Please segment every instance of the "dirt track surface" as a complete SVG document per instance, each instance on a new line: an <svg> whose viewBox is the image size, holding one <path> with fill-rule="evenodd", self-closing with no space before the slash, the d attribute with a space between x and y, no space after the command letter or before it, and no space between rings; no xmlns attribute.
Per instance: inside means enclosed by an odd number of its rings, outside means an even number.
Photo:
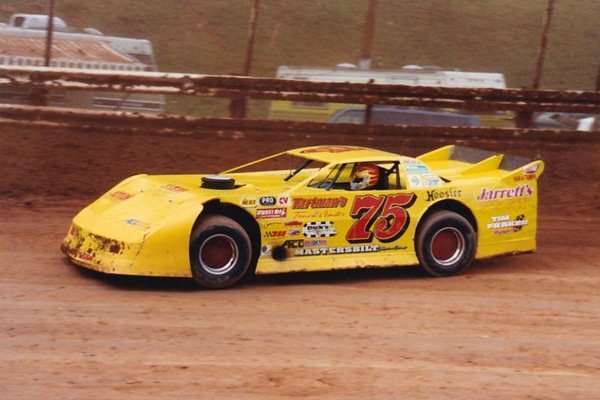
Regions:
<svg viewBox="0 0 600 400"><path fill-rule="evenodd" d="M361 139L354 137L269 136L239 132L232 137L211 133L204 138L102 135L89 131L3 127L0 122L0 266L0 397L57 399L246 398L483 398L592 399L600 395L600 201L600 142L581 144L468 142L464 144L526 156L540 155L547 162L540 189L540 219L538 253L479 261L461 277L429 279L416 268L257 277L244 285L225 291L199 291L188 280L120 278L87 272L68 263L58 248L76 211L123 178L139 172L158 173L211 172L286 148L319 143L366 144L414 156L443 144L430 140Z"/></svg>

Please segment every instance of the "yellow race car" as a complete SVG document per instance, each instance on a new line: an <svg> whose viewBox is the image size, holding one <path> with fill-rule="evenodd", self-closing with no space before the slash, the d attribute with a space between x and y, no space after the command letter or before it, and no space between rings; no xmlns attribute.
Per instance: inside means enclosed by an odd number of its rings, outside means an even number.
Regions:
<svg viewBox="0 0 600 400"><path fill-rule="evenodd" d="M124 180L79 213L74 219L60 249L76 264L101 272L130 275L178 277L192 277L202 288L228 288L249 273L263 274L368 267L384 267L419 264L432 276L455 275L465 270L475 258L534 251L536 246L538 178L545 167L541 160L529 160L451 144L414 158L368 148L351 146L315 146L290 150L213 175L137 175Z"/></svg>

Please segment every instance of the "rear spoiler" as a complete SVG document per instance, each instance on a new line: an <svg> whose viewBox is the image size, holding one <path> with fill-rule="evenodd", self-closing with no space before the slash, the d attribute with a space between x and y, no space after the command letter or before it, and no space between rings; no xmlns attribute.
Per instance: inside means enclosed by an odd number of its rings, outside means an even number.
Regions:
<svg viewBox="0 0 600 400"><path fill-rule="evenodd" d="M543 161L538 159L531 160L523 157L501 154L495 152L462 146L453 145L449 145L418 156L417 159L424 162L433 170L445 178L455 177L475 174L494 170L506 173L501 176L502 180L520 175L527 174L531 179L535 173L535 178L539 177L543 171L544 167Z"/></svg>

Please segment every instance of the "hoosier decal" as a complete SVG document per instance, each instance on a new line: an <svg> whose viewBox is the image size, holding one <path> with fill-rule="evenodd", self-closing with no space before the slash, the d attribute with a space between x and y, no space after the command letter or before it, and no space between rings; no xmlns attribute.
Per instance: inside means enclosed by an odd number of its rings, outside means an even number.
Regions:
<svg viewBox="0 0 600 400"><path fill-rule="evenodd" d="M463 190L451 188L446 189L448 190L427 190L427 197L426 202L434 201L439 199L456 198L460 198Z"/></svg>

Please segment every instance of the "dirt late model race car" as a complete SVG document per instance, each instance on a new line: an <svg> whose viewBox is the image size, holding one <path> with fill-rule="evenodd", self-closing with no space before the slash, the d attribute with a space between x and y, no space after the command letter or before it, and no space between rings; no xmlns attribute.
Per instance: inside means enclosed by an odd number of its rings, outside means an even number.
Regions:
<svg viewBox="0 0 600 400"><path fill-rule="evenodd" d="M420 264L432 276L456 275L466 269L475 258L534 251L537 220L537 181L544 168L544 163L451 144L414 158L368 148L349 146L317 146L294 149L234 168L217 175L137 175L124 180L79 213L74 219L61 249L75 264L102 272L129 275L176 277L191 277L203 288L224 288L232 285L249 273L261 274L368 267L383 267Z"/></svg>

